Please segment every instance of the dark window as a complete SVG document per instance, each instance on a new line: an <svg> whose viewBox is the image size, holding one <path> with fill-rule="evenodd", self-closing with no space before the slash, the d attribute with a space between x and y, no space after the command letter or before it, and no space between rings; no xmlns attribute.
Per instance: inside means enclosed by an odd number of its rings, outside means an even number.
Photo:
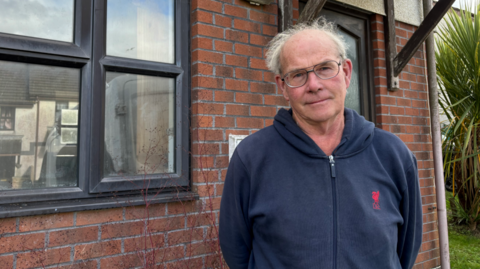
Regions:
<svg viewBox="0 0 480 269"><path fill-rule="evenodd" d="M346 6L332 3L327 3L320 12L320 16L324 16L327 20L335 23L340 34L342 35L348 46L347 51L347 57L352 61L353 67L352 79L349 87L347 90L347 94L345 102L345 106L355 110L362 115L368 120L375 121L374 91L372 77L372 69L370 39L370 26L369 15L361 11L351 9ZM306 5L306 1L300 1L299 10L301 13Z"/></svg>
<svg viewBox="0 0 480 269"><path fill-rule="evenodd" d="M32 1L27 5L11 1L0 3L0 16L2 20L0 27L0 131L13 131L0 133L0 205L25 201L33 205L66 199L96 198L139 194L138 190L145 188L147 180L149 191L166 193L174 187L182 186L188 188L189 146L188 109L188 80L189 76L188 45L189 10L188 1L171 0L138 1L134 0L62 1ZM40 16L36 11L40 5L45 12ZM28 14L28 21L16 14Z"/></svg>

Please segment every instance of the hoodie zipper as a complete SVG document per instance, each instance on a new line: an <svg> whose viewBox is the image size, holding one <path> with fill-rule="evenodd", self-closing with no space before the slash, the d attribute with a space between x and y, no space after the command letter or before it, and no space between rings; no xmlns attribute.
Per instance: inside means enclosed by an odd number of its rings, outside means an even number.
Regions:
<svg viewBox="0 0 480 269"><path fill-rule="evenodd" d="M336 179L334 155L330 155L329 157L329 161L331 174L332 187L333 207L333 260L333 269L336 269L337 251L337 214L336 193L336 182L335 177Z"/></svg>

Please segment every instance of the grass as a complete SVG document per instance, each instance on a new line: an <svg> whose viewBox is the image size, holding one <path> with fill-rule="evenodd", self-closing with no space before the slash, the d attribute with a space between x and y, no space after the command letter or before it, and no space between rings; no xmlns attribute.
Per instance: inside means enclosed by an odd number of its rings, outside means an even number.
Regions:
<svg viewBox="0 0 480 269"><path fill-rule="evenodd" d="M449 200L452 196L452 192L446 192L447 206L447 210L449 213L449 244L450 254L451 268L460 269L480 269L480 232L473 232L469 230L467 226L463 225L457 225L451 221L451 216L450 209Z"/></svg>

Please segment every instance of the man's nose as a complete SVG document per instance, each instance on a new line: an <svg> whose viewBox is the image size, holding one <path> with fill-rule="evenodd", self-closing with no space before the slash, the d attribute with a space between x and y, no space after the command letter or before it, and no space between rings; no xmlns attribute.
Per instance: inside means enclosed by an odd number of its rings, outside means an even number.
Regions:
<svg viewBox="0 0 480 269"><path fill-rule="evenodd" d="M311 91L317 91L323 88L323 80L318 77L315 73L313 69L308 71L307 72L307 80L306 85L308 86L308 90Z"/></svg>

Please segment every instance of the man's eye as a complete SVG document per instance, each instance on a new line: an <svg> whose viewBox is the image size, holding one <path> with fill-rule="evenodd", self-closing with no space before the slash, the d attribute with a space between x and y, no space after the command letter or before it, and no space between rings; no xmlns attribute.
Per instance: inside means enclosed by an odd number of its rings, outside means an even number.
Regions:
<svg viewBox="0 0 480 269"><path fill-rule="evenodd" d="M304 73L295 73L291 75L291 78L296 79L300 78L304 76Z"/></svg>

